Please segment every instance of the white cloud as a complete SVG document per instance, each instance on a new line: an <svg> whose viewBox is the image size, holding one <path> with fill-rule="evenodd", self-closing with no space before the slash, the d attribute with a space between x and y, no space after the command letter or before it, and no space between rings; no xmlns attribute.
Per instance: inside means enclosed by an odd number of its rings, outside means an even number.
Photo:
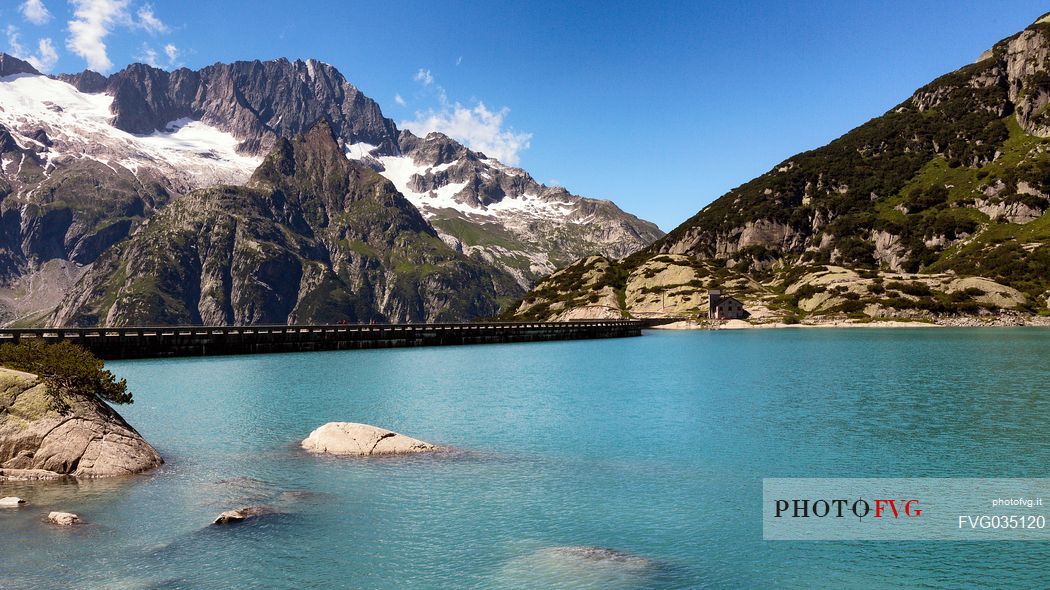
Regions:
<svg viewBox="0 0 1050 590"><path fill-rule="evenodd" d="M510 109L505 107L496 111L491 111L481 102L471 108L458 103L450 104L445 102L439 110L430 109L426 112L416 112L416 121L402 121L398 127L410 129L418 135L424 136L428 133L435 131L443 133L463 143L473 150L484 152L487 156L496 158L509 165L518 165L520 152L529 148L532 134L515 132L512 128L503 129L503 122Z"/></svg>
<svg viewBox="0 0 1050 590"><path fill-rule="evenodd" d="M88 67L104 73L114 67L108 55L105 39L118 27L143 30L151 34L164 33L169 32L169 27L155 15L152 5L144 4L137 11L134 19L129 12L129 0L68 0L74 9L73 18L68 24L69 36L66 40L66 47L87 61ZM136 58L150 63L146 59L151 55L145 51ZM156 52L151 49L154 55L153 62L157 63Z"/></svg>
<svg viewBox="0 0 1050 590"><path fill-rule="evenodd" d="M140 62L151 66L157 68L161 67L160 63L158 59L159 56L156 50L151 47L147 44L143 42L139 53L135 55L135 59Z"/></svg>
<svg viewBox="0 0 1050 590"><path fill-rule="evenodd" d="M8 25L5 31L10 54L28 62L41 72L47 73L54 67L58 60L58 54L50 38L43 38L38 41L36 54L30 52L21 44L19 29L13 25Z"/></svg>
<svg viewBox="0 0 1050 590"><path fill-rule="evenodd" d="M88 67L101 72L109 71L113 65L107 54L107 47L104 41L116 26L130 23L127 8L129 0L69 0L74 8L74 18L68 24L70 35L66 41L67 48L87 61Z"/></svg>
<svg viewBox="0 0 1050 590"><path fill-rule="evenodd" d="M145 30L151 34L162 33L168 32L169 27L155 16L152 5L145 3L137 12L138 19L135 25Z"/></svg>
<svg viewBox="0 0 1050 590"><path fill-rule="evenodd" d="M170 43L165 45L163 49L164 54L167 58L166 65L163 61L159 52L147 43L143 43L139 51L135 56L136 60L156 68L169 67L174 67L180 54L180 52L176 46Z"/></svg>
<svg viewBox="0 0 1050 590"><path fill-rule="evenodd" d="M403 129L410 129L418 135L424 135L433 131L441 132L472 149L512 166L518 166L521 152L529 148L533 133L519 132L509 127L504 128L503 123L511 109L506 107L496 110L489 110L481 100L472 107L449 101L444 87L435 83L434 75L427 69L419 68L414 79L437 98L439 107L416 112L416 121L403 121L398 125Z"/></svg>
<svg viewBox="0 0 1050 590"><path fill-rule="evenodd" d="M19 29L13 25L8 25L5 30L8 45L11 55L24 59L20 56L25 54L25 49L21 44L19 38Z"/></svg>
<svg viewBox="0 0 1050 590"><path fill-rule="evenodd" d="M399 94L395 94L394 100L396 104L403 107L407 105L407 104L403 97Z"/></svg>
<svg viewBox="0 0 1050 590"><path fill-rule="evenodd" d="M428 87L432 84L434 80L433 76L429 70L420 68L414 76L414 80L420 82L424 87Z"/></svg>
<svg viewBox="0 0 1050 590"><path fill-rule="evenodd" d="M416 112L414 121L403 121L398 125L403 129L409 129L421 137L431 132L440 132L461 142L471 149L482 152L487 156L496 158L509 165L518 165L520 153L530 147L532 133L517 132L511 128L504 128L504 120L510 111L507 107L492 111L480 100L472 107L450 101L443 86L435 84L435 79L430 70L420 68L413 78L436 97L439 107Z"/></svg>
<svg viewBox="0 0 1050 590"><path fill-rule="evenodd" d="M25 19L31 23L38 25L43 25L50 21L52 17L51 13L47 9L42 0L26 0L21 4L20 9Z"/></svg>
<svg viewBox="0 0 1050 590"><path fill-rule="evenodd" d="M43 38L38 41L38 53L29 57L29 62L41 72L50 72L58 60L58 54L51 39L49 38Z"/></svg>
<svg viewBox="0 0 1050 590"><path fill-rule="evenodd" d="M174 66L180 54L179 49L173 44L169 43L164 46L164 51L168 59L169 65Z"/></svg>

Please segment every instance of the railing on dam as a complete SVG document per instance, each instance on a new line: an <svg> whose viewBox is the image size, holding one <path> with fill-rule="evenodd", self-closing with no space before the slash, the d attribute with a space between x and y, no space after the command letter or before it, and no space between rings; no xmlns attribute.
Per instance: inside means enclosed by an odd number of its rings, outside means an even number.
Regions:
<svg viewBox="0 0 1050 590"><path fill-rule="evenodd" d="M326 350L544 341L639 336L645 323L632 320L593 320L593 321L440 324L279 325L62 328L0 329L0 344L30 338L40 338L49 342L67 340L85 347L104 359L141 358L173 356L195 356Z"/></svg>

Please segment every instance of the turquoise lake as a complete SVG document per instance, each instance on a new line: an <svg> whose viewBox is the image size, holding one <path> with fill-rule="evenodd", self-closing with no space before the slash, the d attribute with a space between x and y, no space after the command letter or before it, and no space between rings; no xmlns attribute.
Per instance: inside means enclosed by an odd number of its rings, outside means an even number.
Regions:
<svg viewBox="0 0 1050 590"><path fill-rule="evenodd" d="M137 402L119 410L166 458L166 466L142 477L63 484L0 484L0 494L28 498L30 507L0 512L0 588L871 588L1050 587L1050 544L1038 542L763 542L760 496L763 477L1047 477L1050 460L1050 329L1012 329L845 329L648 332L641 338L609 340L113 362L108 367L127 380ZM314 457L299 451L298 442L329 420L366 422L455 448L456 452L432 456L361 460ZM281 513L229 528L207 526L221 511L250 504L269 504ZM568 558L555 547L601 546L649 559L597 564ZM42 523L48 510L76 511L88 524L67 530Z"/></svg>

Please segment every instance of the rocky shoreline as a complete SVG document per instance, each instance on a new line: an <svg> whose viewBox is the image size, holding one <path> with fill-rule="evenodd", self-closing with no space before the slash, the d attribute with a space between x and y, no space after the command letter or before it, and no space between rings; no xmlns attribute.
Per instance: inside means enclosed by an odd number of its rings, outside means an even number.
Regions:
<svg viewBox="0 0 1050 590"><path fill-rule="evenodd" d="M1050 327L1050 317L1022 314L1005 313L992 316L953 316L917 319L904 318L879 320L858 320L846 318L828 318L808 319L795 323L786 323L778 321L752 322L747 320L701 321L684 319L661 325L651 326L651 329L668 330L721 330L754 329L811 328L923 328L952 327L983 328L1020 327Z"/></svg>

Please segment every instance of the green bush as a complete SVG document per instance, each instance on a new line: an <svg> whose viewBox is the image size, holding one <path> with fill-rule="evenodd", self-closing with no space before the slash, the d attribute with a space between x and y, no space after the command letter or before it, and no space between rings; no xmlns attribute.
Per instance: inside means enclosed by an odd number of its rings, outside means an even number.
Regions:
<svg viewBox="0 0 1050 590"><path fill-rule="evenodd" d="M836 307L836 310L847 314L862 313L866 307L866 304L861 301L853 299L848 299Z"/></svg>
<svg viewBox="0 0 1050 590"><path fill-rule="evenodd" d="M797 288L797 289L793 295L793 302L796 306L798 302L812 297L817 294L825 292L828 289L822 285L805 284Z"/></svg>
<svg viewBox="0 0 1050 590"><path fill-rule="evenodd" d="M890 282L885 285L887 289L893 289L904 293L908 295L919 297L927 297L932 295L932 290L926 284L917 282L906 283L902 282Z"/></svg>
<svg viewBox="0 0 1050 590"><path fill-rule="evenodd" d="M949 194L948 189L943 185L938 185L924 189L917 187L912 189L906 194L904 204L911 211L919 211L938 206L947 202Z"/></svg>
<svg viewBox="0 0 1050 590"><path fill-rule="evenodd" d="M120 404L134 403L124 378L118 381L110 371L104 369L104 362L89 351L66 340L51 344L36 338L22 340L18 343L7 343L0 346L0 365L12 369L33 373L40 376L51 391L57 409L63 407L62 396L67 395L86 397L96 396L111 403Z"/></svg>

